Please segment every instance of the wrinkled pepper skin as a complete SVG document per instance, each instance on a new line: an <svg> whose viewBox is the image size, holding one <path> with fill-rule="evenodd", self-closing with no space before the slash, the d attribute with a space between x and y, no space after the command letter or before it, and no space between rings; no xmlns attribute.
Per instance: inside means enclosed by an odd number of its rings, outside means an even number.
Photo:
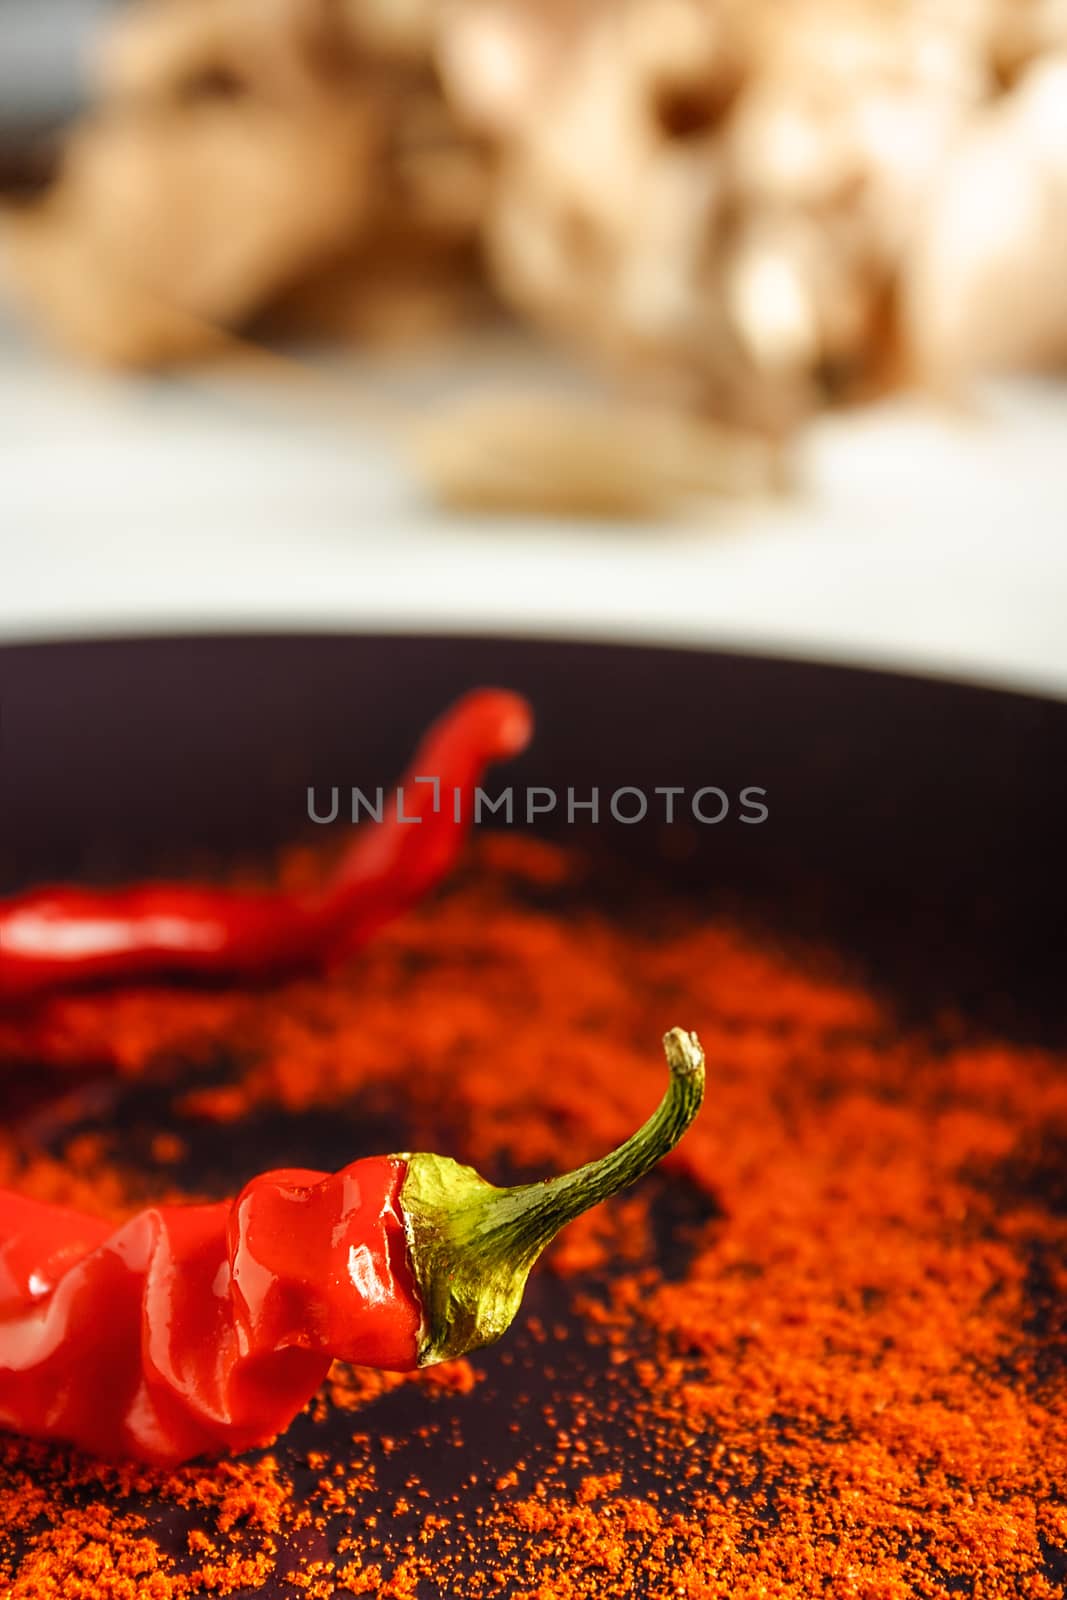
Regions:
<svg viewBox="0 0 1067 1600"><path fill-rule="evenodd" d="M0 1191L0 1426L36 1437L69 1441L94 1454L171 1465L203 1453L246 1449L281 1432L321 1384L334 1357L395 1371L416 1368L422 1312L408 1257L400 1200L407 1164L401 1156L360 1160L333 1174L289 1168L257 1176L233 1202L145 1209L120 1226Z"/></svg>
<svg viewBox="0 0 1067 1600"><path fill-rule="evenodd" d="M662 1038L670 1079L657 1109L622 1144L595 1160L535 1182L500 1188L451 1158L424 1152L363 1159L332 1175L303 1169L280 1169L252 1179L233 1202L146 1208L118 1227L14 1193L0 1190L0 1426L48 1440L70 1441L94 1453L169 1465L209 1452L246 1449L281 1432L323 1381L333 1358L404 1372L480 1349L502 1337L519 1309L530 1270L561 1227L640 1179L678 1143L703 1104L705 1060L696 1035L674 1027Z"/></svg>
<svg viewBox="0 0 1067 1600"><path fill-rule="evenodd" d="M532 728L530 709L522 698L504 690L480 689L465 695L431 727L400 784L402 803L392 792L382 822L362 821L353 842L323 886L303 894L241 892L180 883L151 882L109 892L62 886L30 890L0 902L0 1002L14 1003L81 983L119 983L175 974L219 981L264 981L326 965L355 951L383 926L426 894L452 868L472 818L474 792L488 765L518 753L527 744ZM437 778L438 788L418 778Z"/></svg>

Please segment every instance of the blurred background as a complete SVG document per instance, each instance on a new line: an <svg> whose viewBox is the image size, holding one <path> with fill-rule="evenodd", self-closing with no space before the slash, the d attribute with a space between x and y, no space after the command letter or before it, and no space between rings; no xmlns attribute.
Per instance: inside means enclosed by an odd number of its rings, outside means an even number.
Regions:
<svg viewBox="0 0 1067 1600"><path fill-rule="evenodd" d="M0 0L0 640L205 629L303 628L526 633L692 642L949 674L1067 696L1067 0L227 0Z"/></svg>

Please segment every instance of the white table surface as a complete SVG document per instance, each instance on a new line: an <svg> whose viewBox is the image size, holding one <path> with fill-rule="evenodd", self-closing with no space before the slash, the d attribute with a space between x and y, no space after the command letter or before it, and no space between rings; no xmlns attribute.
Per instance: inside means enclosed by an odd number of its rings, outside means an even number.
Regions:
<svg viewBox="0 0 1067 1600"><path fill-rule="evenodd" d="M704 644L937 673L1067 696L1067 384L1018 382L984 392L980 413L965 418L911 398L820 421L801 449L802 492L774 503L721 509L677 526L637 528L436 512L373 429L306 410L298 384L198 377L132 382L71 370L9 332L0 345L0 641L181 631L266 629L502 632ZM409 359L388 382L448 395L453 368ZM333 374L365 398L378 378L366 365Z"/></svg>

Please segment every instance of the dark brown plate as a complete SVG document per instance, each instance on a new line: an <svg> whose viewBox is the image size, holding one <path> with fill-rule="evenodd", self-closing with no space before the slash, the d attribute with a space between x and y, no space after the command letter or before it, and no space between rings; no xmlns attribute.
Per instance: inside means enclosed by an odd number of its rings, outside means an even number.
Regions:
<svg viewBox="0 0 1067 1600"><path fill-rule="evenodd" d="M308 832L307 786L384 783L401 770L417 733L450 699L474 683L499 683L528 693L538 717L535 742L506 780L610 793L620 786L717 785L734 794L747 783L767 789L770 818L761 825L690 828L684 849L654 817L633 826L602 820L595 839L604 851L648 863L694 889L771 914L776 924L844 943L909 1008L923 1013L949 999L964 1002L977 1020L1059 1033L1067 1026L1061 982L1067 927L1067 704L945 681L722 653L512 640L384 637L199 637L7 647L0 651L2 714L0 889L55 876L115 880L169 865L250 855ZM540 832L566 833L557 816L538 820Z"/></svg>
<svg viewBox="0 0 1067 1600"><path fill-rule="evenodd" d="M828 940L843 948L907 1016L926 1020L952 1005L974 1025L1021 1038L1067 1042L1064 891L1067 886L1067 705L992 690L863 671L696 651L483 639L331 637L195 638L10 647L0 651L3 722L0 881L5 889L52 877L102 881L247 859L308 832L307 786L375 785L400 772L418 731L456 694L477 683L506 684L530 695L539 723L534 745L499 781L609 794L621 787L763 787L770 816L764 824L664 827L660 820L562 829L558 815L540 820L542 832L571 832L596 849L601 901L633 914L632 885L642 873L791 934ZM377 1494L344 1516L385 1515L413 1472L430 1494L409 1513L413 1531L432 1508L476 1531L480 1504L517 1458L551 1448L540 1405L557 1393L530 1317L569 1328L567 1394L584 1387L594 1407L607 1376L607 1351L582 1339L566 1288L547 1273L534 1278L521 1322L507 1346L478 1356L485 1378L470 1394L434 1400L434 1436L420 1436L426 1397L409 1387L378 1399L359 1424L398 1443L379 1469ZM352 1107L350 1117L276 1118L198 1138L194 1165L177 1176L193 1186L224 1190L256 1169L283 1162L330 1166L379 1149L404 1148L405 1109ZM655 1199L658 1259L667 1272L684 1267L686 1222L708 1220L707 1202L673 1186ZM87 1109L84 1126L118 1117L131 1147L151 1133L160 1112L151 1087L133 1085ZM639 1443L620 1426L614 1453L635 1492L664 1485ZM162 1513L147 1495L140 1503L158 1537L181 1548L192 1514ZM330 1432L299 1418L287 1442L297 1450L329 1449ZM325 1553L324 1536L309 1529L293 1556ZM439 1448L453 1423L462 1433L461 1449ZM352 1417L338 1417L337 1440L351 1441Z"/></svg>

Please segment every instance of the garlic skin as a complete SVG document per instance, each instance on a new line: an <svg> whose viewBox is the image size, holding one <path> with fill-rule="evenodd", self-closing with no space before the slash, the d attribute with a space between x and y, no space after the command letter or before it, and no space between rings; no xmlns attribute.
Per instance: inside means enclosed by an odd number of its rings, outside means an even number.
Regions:
<svg viewBox="0 0 1067 1600"><path fill-rule="evenodd" d="M250 326L360 340L424 337L495 301L604 367L639 404L663 405L782 438L821 406L862 399L904 380L953 389L986 369L1067 362L1067 2L1056 0L630 0L135 0L117 13L96 58L97 109L69 138L58 178L41 200L0 217L0 263L15 298L69 352L116 366L152 366L211 353Z"/></svg>
<svg viewBox="0 0 1067 1600"><path fill-rule="evenodd" d="M1032 65L1009 94L976 117L937 175L905 267L902 299L907 337L922 372L936 384L952 384L984 370L1055 366L1067 362L1067 56L1067 52Z"/></svg>
<svg viewBox="0 0 1067 1600"><path fill-rule="evenodd" d="M614 7L587 0L545 5L535 0L450 0L437 49L450 102L490 137L497 155L483 225L493 279L505 300L559 337L588 351L645 393L775 431L787 429L826 401L861 397L905 376L977 372L990 361L1028 364L1062 360L1062 129L1056 48L1067 48L1067 9L1057 0L951 0L936 8L911 0L890 7L872 0L746 0L636 0ZM1012 334L996 333L996 300L1011 283L1041 302ZM999 165L1005 191L995 250L982 236L983 199Z"/></svg>

